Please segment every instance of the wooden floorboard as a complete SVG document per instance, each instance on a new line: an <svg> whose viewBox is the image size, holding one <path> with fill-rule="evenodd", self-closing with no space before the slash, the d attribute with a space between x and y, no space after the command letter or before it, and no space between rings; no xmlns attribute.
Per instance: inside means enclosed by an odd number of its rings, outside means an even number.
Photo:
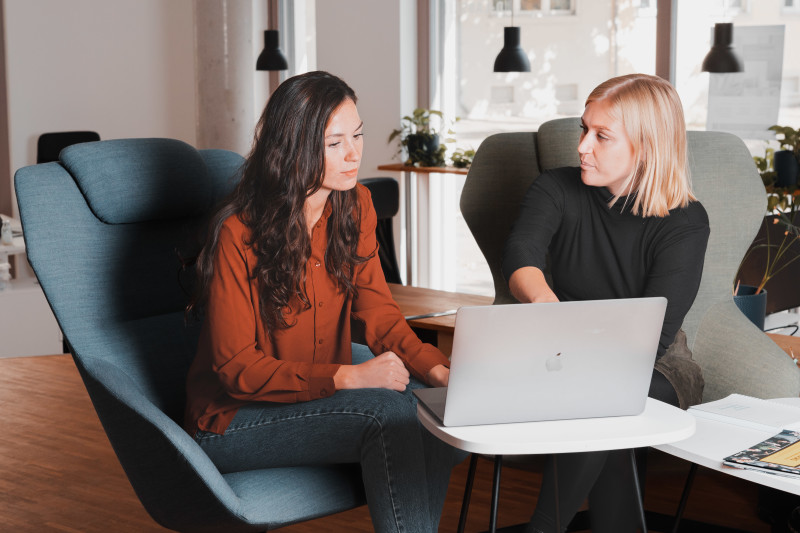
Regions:
<svg viewBox="0 0 800 533"><path fill-rule="evenodd" d="M145 533L166 531L152 521L139 503L110 447L71 358L61 355L55 356L0 359L0 532L57 532L104 533L111 530L120 533ZM756 487L752 484L723 474L700 469L686 512L688 518L760 533L766 533L770 528L756 517ZM646 492L646 508L667 514L675 511L688 467L687 463L655 451L650 456ZM539 475L534 471L505 468L503 475L498 523L502 527L525 521L530 517L538 493ZM340 533L372 531L367 508L362 508L281 529L285 533L316 533L322 531ZM468 533L487 530L492 466L489 461L480 460L467 526ZM454 469L440 528L441 532L456 532L466 472L466 463Z"/></svg>

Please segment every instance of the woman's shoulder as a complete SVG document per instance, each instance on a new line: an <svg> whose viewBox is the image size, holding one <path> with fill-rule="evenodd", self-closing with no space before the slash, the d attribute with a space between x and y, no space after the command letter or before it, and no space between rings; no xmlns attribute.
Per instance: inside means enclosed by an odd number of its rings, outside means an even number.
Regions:
<svg viewBox="0 0 800 533"><path fill-rule="evenodd" d="M585 187L582 182L580 176L580 167L558 167L560 168L548 169L540 173L533 182L533 186L539 189L546 189L552 191L563 191L564 194L576 193L581 187Z"/></svg>
<svg viewBox="0 0 800 533"><path fill-rule="evenodd" d="M669 215L664 217L652 217L647 224L658 236L658 242L671 242L672 238L684 239L689 236L698 242L706 242L710 234L709 219L703 206L699 201L693 200L686 206L670 210Z"/></svg>
<svg viewBox="0 0 800 533"><path fill-rule="evenodd" d="M373 204L370 190L359 182L356 186L358 201L362 221L376 218L375 210Z"/></svg>
<svg viewBox="0 0 800 533"><path fill-rule="evenodd" d="M220 239L228 239L237 244L240 243L245 242L246 238L250 235L250 231L246 224L242 220L240 214L236 213L228 216L222 223L220 231Z"/></svg>
<svg viewBox="0 0 800 533"><path fill-rule="evenodd" d="M694 200L689 202L689 204L686 208L687 212L689 216L707 224L708 224L708 215L702 203L698 200Z"/></svg>
<svg viewBox="0 0 800 533"><path fill-rule="evenodd" d="M356 189L359 203L362 207L366 204L371 205L372 201L371 200L371 195L370 191L366 186L359 182L356 186Z"/></svg>
<svg viewBox="0 0 800 533"><path fill-rule="evenodd" d="M242 220L240 214L235 213L228 216L228 217L223 220L222 226L228 230L239 233L246 230L246 226Z"/></svg>
<svg viewBox="0 0 800 533"><path fill-rule="evenodd" d="M691 200L687 206L674 209L670 211L670 216L666 218L674 224L685 225L703 226L708 227L709 223L708 215L704 207L700 201L696 200Z"/></svg>
<svg viewBox="0 0 800 533"><path fill-rule="evenodd" d="M536 180L542 179L564 185L575 185L582 182L580 178L580 167L560 167L556 168L544 170Z"/></svg>

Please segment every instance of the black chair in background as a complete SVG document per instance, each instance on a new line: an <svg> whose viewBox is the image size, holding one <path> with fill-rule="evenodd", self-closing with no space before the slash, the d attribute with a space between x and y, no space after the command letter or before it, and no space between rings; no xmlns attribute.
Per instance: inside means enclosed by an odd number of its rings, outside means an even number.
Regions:
<svg viewBox="0 0 800 533"><path fill-rule="evenodd" d="M378 221L376 231L376 235L379 248L379 258L387 283L402 283L400 272L396 257L393 233L392 220L399 210L399 184L394 178L386 177L375 177L361 180L359 181L370 190L374 207L376 211Z"/></svg>
<svg viewBox="0 0 800 533"><path fill-rule="evenodd" d="M75 144L86 142L99 141L100 137L98 133L91 131L67 131L65 132L54 132L41 134L38 139L37 148L37 164L58 161L59 154L63 148Z"/></svg>

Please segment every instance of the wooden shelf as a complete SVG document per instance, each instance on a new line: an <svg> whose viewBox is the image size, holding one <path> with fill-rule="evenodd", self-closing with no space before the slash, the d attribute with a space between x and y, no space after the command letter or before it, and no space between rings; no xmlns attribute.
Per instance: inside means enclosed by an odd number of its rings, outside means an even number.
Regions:
<svg viewBox="0 0 800 533"><path fill-rule="evenodd" d="M449 166L437 167L422 167L408 166L401 163L395 164L386 164L377 166L378 170L394 171L399 172L405 172L424 173L428 174L435 173L446 173L467 175L468 171L468 168L461 168Z"/></svg>

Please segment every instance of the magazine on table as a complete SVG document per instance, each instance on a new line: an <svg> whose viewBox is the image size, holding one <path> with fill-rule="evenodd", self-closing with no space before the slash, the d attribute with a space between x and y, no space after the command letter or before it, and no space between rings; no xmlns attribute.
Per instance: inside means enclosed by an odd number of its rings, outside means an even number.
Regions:
<svg viewBox="0 0 800 533"><path fill-rule="evenodd" d="M767 472L790 477L797 477L800 473L800 432L787 429L757 444L723 459L723 465L737 468Z"/></svg>

